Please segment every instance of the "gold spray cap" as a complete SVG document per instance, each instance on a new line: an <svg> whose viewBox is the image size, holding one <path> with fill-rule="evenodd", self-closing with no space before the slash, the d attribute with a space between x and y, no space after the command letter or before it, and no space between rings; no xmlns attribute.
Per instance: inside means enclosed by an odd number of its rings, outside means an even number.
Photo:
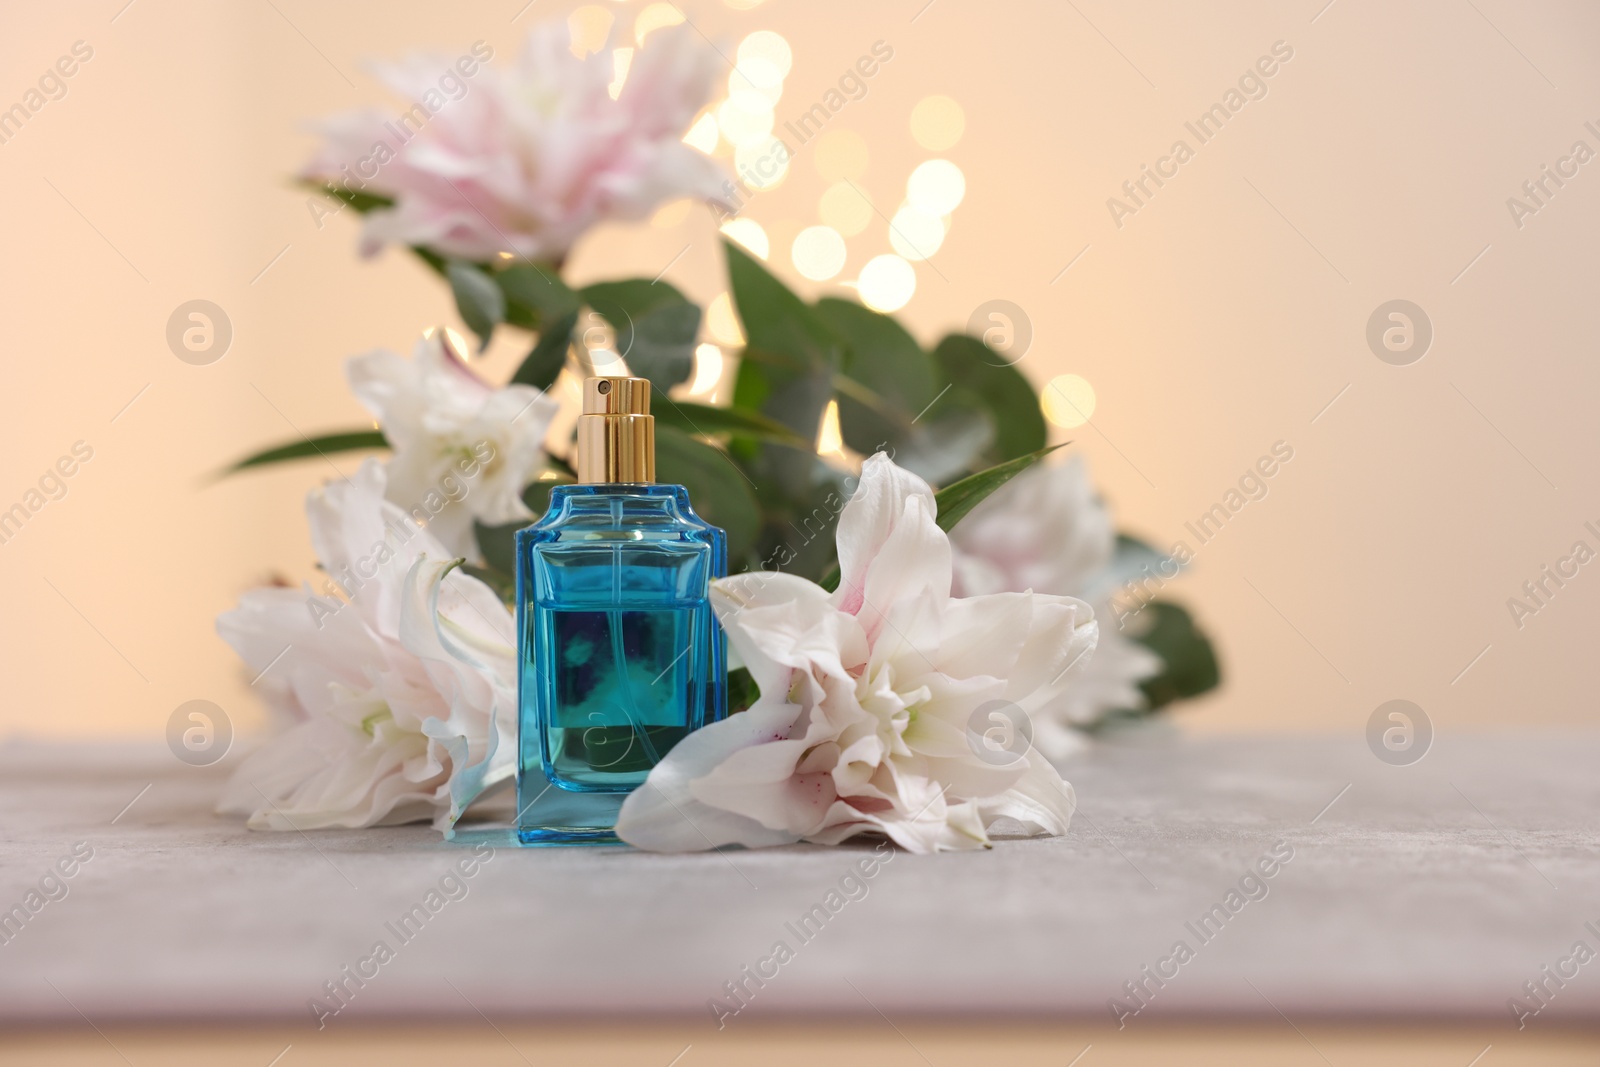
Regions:
<svg viewBox="0 0 1600 1067"><path fill-rule="evenodd" d="M647 379L632 377L591 377L584 380L582 413L577 419L577 478L580 483L649 483L655 480L654 418L649 414L650 384Z"/></svg>

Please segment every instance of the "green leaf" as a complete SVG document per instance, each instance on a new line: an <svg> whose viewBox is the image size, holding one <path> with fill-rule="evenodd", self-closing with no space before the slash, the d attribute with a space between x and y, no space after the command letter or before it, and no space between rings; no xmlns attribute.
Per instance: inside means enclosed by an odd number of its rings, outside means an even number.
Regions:
<svg viewBox="0 0 1600 1067"><path fill-rule="evenodd" d="M725 433L735 437L780 443L799 448L806 448L808 444L782 423L756 412L670 399L663 395L653 399L652 410L657 426L669 426L690 434L710 436Z"/></svg>
<svg viewBox="0 0 1600 1067"><path fill-rule="evenodd" d="M558 478L557 481L576 481L576 469L567 459L547 451L545 457L549 469L564 477ZM523 493L525 502L528 502L528 490ZM531 501L528 506L533 507Z"/></svg>
<svg viewBox="0 0 1600 1067"><path fill-rule="evenodd" d="M730 715L747 709L759 698L759 690L748 670L741 667L727 673L727 708Z"/></svg>
<svg viewBox="0 0 1600 1067"><path fill-rule="evenodd" d="M1184 568L1176 559L1162 552L1140 539L1119 531L1117 535L1112 560L1099 579L1098 586L1112 591L1133 582L1146 581L1154 577L1158 583L1175 577Z"/></svg>
<svg viewBox="0 0 1600 1067"><path fill-rule="evenodd" d="M965 390L951 386L917 423L894 453L895 461L935 484L947 482L984 465L984 453L988 451L996 435L995 419L981 400Z"/></svg>
<svg viewBox="0 0 1600 1067"><path fill-rule="evenodd" d="M357 450L385 449L390 446L381 432L376 430L357 430L323 435L294 442L262 451L238 461L225 470L225 474L287 461Z"/></svg>
<svg viewBox="0 0 1600 1067"><path fill-rule="evenodd" d="M1063 445L1058 445L1042 449L964 478L936 492L937 520L939 527L948 532L969 512L991 494L1023 471Z"/></svg>
<svg viewBox="0 0 1600 1067"><path fill-rule="evenodd" d="M332 199L340 201L353 208L360 214L365 214L378 209L392 206L393 202L392 198L346 188L335 183L326 183L314 181L307 181L300 183L306 187L318 191Z"/></svg>
<svg viewBox="0 0 1600 1067"><path fill-rule="evenodd" d="M657 482L684 485L688 491L695 511L703 518L727 532L729 561L745 560L761 526L761 510L745 476L726 453L668 426L659 426L655 429Z"/></svg>
<svg viewBox="0 0 1600 1067"><path fill-rule="evenodd" d="M515 579L513 574L492 567L463 564L461 568L463 572L484 582L509 607L515 603Z"/></svg>
<svg viewBox="0 0 1600 1067"><path fill-rule="evenodd" d="M442 256L423 246L410 246L410 250L432 270L440 277L448 281L447 262Z"/></svg>
<svg viewBox="0 0 1600 1067"><path fill-rule="evenodd" d="M981 401L989 410L995 432L993 440L980 455L979 462L997 464L1043 449L1047 442L1048 432L1037 395L1028 380L1000 354L977 338L953 333L942 340L932 353L943 378Z"/></svg>
<svg viewBox="0 0 1600 1067"><path fill-rule="evenodd" d="M459 311L464 321L480 339L480 351L487 347L495 327L506 320L506 300L503 292L490 276L477 266L459 261L449 261L446 265L446 273Z"/></svg>
<svg viewBox="0 0 1600 1067"><path fill-rule="evenodd" d="M1220 666L1211 642L1195 624L1189 612L1177 604L1164 601L1150 601L1132 619L1128 634L1160 657L1164 665L1162 672L1140 684L1149 704L1146 714L1178 700L1191 698L1215 688L1221 682Z"/></svg>
<svg viewBox="0 0 1600 1067"><path fill-rule="evenodd" d="M935 401L939 392L934 365L915 340L896 320L853 301L825 297L815 305L815 313L845 344L840 373L869 390L874 403L864 403L859 394L838 396L840 427L844 442L855 451L866 455L895 443L911 431L912 421Z"/></svg>
<svg viewBox="0 0 1600 1067"><path fill-rule="evenodd" d="M553 267L533 262L522 262L493 273L492 277L505 297L506 305L505 322L532 330L540 330L547 324L570 315L576 318L581 302L577 294L567 286Z"/></svg>
<svg viewBox="0 0 1600 1067"><path fill-rule="evenodd" d="M729 450L755 487L762 510L761 530L748 563L749 567L777 568L811 578L824 573L835 555L831 527L841 503L843 473L820 460L812 450L825 408L834 394L834 380L843 351L842 343L810 307L739 246L724 241L731 293L747 339L735 381L733 408L761 413L789 428L803 444L794 446L732 439Z"/></svg>
<svg viewBox="0 0 1600 1067"><path fill-rule="evenodd" d="M530 385L546 391L555 381L565 365L577 317L575 311L546 321L532 350L519 366L511 380L515 383Z"/></svg>
<svg viewBox="0 0 1600 1067"><path fill-rule="evenodd" d="M876 416L877 430L867 439L876 441L865 452L888 451L898 463L931 483L945 482L970 470L973 461L995 436L992 419L982 402L966 391L949 384L916 417L899 410L857 380L843 374L835 374L832 381L842 416L848 402ZM864 450L848 441L858 451Z"/></svg>
<svg viewBox="0 0 1600 1067"><path fill-rule="evenodd" d="M735 243L724 239L731 293L749 346L787 359L802 372L836 369L839 352L836 338L807 305L774 276L756 259Z"/></svg>
<svg viewBox="0 0 1600 1067"><path fill-rule="evenodd" d="M832 466L808 450L784 449L806 475L799 483L785 486L779 491L759 483L757 495L763 506L765 525L750 569L777 569L816 581L837 563L836 528L838 518L853 489L852 480L847 472Z"/></svg>
<svg viewBox="0 0 1600 1067"><path fill-rule="evenodd" d="M734 406L746 410L757 410L788 426L801 440L814 441L823 412L833 392L831 380L842 354L840 342L811 308L738 245L724 239L732 296L747 339L747 355L741 359L735 385Z"/></svg>
<svg viewBox="0 0 1600 1067"><path fill-rule="evenodd" d="M933 363L905 328L891 318L853 301L825 297L816 303L816 314L845 344L839 373L863 388L838 393L838 428L847 445L865 456L900 444L912 431L912 421L939 397ZM835 379L835 390L843 383Z"/></svg>
<svg viewBox="0 0 1600 1067"><path fill-rule="evenodd" d="M479 551L489 569L513 577L516 571L514 539L516 532L536 522L547 509L550 492L557 485L566 483L567 479L542 478L530 484L522 493L522 498L534 517L527 520L492 526L474 522L474 529Z"/></svg>
<svg viewBox="0 0 1600 1067"><path fill-rule="evenodd" d="M994 420L982 399L950 382L942 383L939 365L895 319L851 301L828 297L816 303L816 314L845 344L840 373L834 376L843 442L859 453L890 450L897 463L935 484L966 472L995 438Z"/></svg>
<svg viewBox="0 0 1600 1067"><path fill-rule="evenodd" d="M668 389L688 379L693 371L694 350L700 327L701 311L669 283L639 279L594 284L580 291L583 299L611 324L616 336L616 350L634 373L649 379L655 392L664 395Z"/></svg>
<svg viewBox="0 0 1600 1067"><path fill-rule="evenodd" d="M735 380L733 407L761 413L787 427L808 446L795 448L735 441L730 449L760 490L766 518L761 539L762 550L776 549L786 537L787 512L808 508L817 487L816 458L808 444L816 439L824 410L833 394L833 378L843 351L838 338L806 304L741 247L724 240L731 294L747 339Z"/></svg>
<svg viewBox="0 0 1600 1067"><path fill-rule="evenodd" d="M502 525L490 526L474 522L474 531L478 547L488 570L508 576L515 576L515 549L514 538L517 531L525 527L529 523L517 522Z"/></svg>

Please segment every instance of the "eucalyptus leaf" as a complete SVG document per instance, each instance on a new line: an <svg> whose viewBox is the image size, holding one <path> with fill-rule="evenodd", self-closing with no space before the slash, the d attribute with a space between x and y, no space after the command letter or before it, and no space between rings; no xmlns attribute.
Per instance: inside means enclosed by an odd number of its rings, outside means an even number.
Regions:
<svg viewBox="0 0 1600 1067"><path fill-rule="evenodd" d="M492 526L474 522L474 532L479 551L488 570L513 577L515 573L515 550L514 541L515 533L529 524L521 522Z"/></svg>
<svg viewBox="0 0 1600 1067"><path fill-rule="evenodd" d="M1177 604L1165 601L1150 601L1132 619L1128 635L1160 657L1164 665L1162 672L1140 684L1148 703L1147 713L1178 700L1200 695L1218 686L1221 679L1220 665L1211 642L1195 624L1189 612Z"/></svg>
<svg viewBox="0 0 1600 1067"><path fill-rule="evenodd" d="M484 582L508 607L515 602L515 574L492 567L464 564L461 568L463 572Z"/></svg>
<svg viewBox="0 0 1600 1067"><path fill-rule="evenodd" d="M536 522L547 510L550 493L556 485L563 484L563 480L542 478L530 484L522 493L523 502L534 515L527 520L492 526L474 522L474 530L477 544L487 569L509 576L514 576L516 571L514 539L516 532Z"/></svg>
<svg viewBox="0 0 1600 1067"><path fill-rule="evenodd" d="M491 277L477 266L459 261L449 261L446 265L446 273L460 314L467 325L480 338L480 350L487 347L496 326L505 321L506 311L505 295Z"/></svg>
<svg viewBox="0 0 1600 1067"><path fill-rule="evenodd" d="M741 358L735 386L734 406L763 413L791 428L802 440L813 441L832 390L831 380L843 353L838 338L805 303L745 250L725 239L731 292L746 336L747 350L759 356Z"/></svg>
<svg viewBox="0 0 1600 1067"><path fill-rule="evenodd" d="M670 399L663 395L652 399L652 412L658 426L669 426L687 433L706 436L724 434L748 439L781 443L800 448L808 446L793 431L779 422L757 412Z"/></svg>
<svg viewBox="0 0 1600 1067"><path fill-rule="evenodd" d="M616 350L635 374L650 379L653 389L662 394L691 376L701 317L700 309L669 284L658 280L634 279L592 285L580 291L583 299L611 325L616 337Z"/></svg>
<svg viewBox="0 0 1600 1067"><path fill-rule="evenodd" d="M1162 552L1138 538L1118 532L1113 557L1106 570L1095 578L1093 588L1085 591L1086 599L1097 600L1110 595L1129 583L1153 581L1158 585L1177 576L1184 567L1177 559Z"/></svg>
<svg viewBox="0 0 1600 1067"><path fill-rule="evenodd" d="M840 370L833 381L838 403L841 435L845 444L860 454L888 450L898 464L935 484L971 471L996 438L996 420L981 397L950 382L942 382L942 368L895 319L851 301L825 297L816 304L816 314L840 339L844 347Z"/></svg>
<svg viewBox="0 0 1600 1067"><path fill-rule="evenodd" d="M934 484L949 482L968 473L996 435L993 418L982 402L965 391L951 387L944 392L933 407L912 425L906 433L890 446L894 461Z"/></svg>
<svg viewBox="0 0 1600 1067"><path fill-rule="evenodd" d="M305 187L315 190L332 199L340 201L353 208L360 214L365 214L375 210L392 206L393 202L392 198L351 189L337 184L314 181L306 181L301 183Z"/></svg>
<svg viewBox="0 0 1600 1067"><path fill-rule="evenodd" d="M795 449L809 454L820 429L823 413L834 394L833 375L825 370L793 372L779 362L750 357L753 350L747 348L736 373L733 403L734 409L760 414L786 427L794 438L805 443ZM779 486L795 484L805 476L806 463L780 452L768 456L779 465L769 472ZM768 455L759 450L738 453L747 456Z"/></svg>
<svg viewBox="0 0 1600 1067"><path fill-rule="evenodd" d="M795 448L735 441L730 450L760 489L766 514L761 539L762 552L778 547L784 537L785 511L808 507L816 488L816 458L808 444L816 439L824 411L834 392L832 381L843 352L839 339L805 303L744 249L724 240L731 293L748 342L735 378L733 407L759 413L785 425L808 446Z"/></svg>
<svg viewBox="0 0 1600 1067"><path fill-rule="evenodd" d="M760 262L736 244L725 239L723 243L726 255L731 293L749 346L788 359L798 373L836 369L839 356L838 340L809 306L766 269Z"/></svg>
<svg viewBox="0 0 1600 1067"><path fill-rule="evenodd" d="M854 487L848 473L830 465L808 450L784 450L790 452L797 467L806 472L800 483L776 487L758 482L756 493L763 509L764 524L755 559L751 561L749 569L778 570L817 581L837 560L835 528L840 514Z"/></svg>
<svg viewBox="0 0 1600 1067"><path fill-rule="evenodd" d="M446 259L430 249L422 246L410 246L410 250L432 270L440 277L448 281L447 263Z"/></svg>
<svg viewBox="0 0 1600 1067"><path fill-rule="evenodd" d="M358 450L386 449L390 446L382 433L376 430L353 430L304 439L261 451L234 463L222 473L226 474L282 462Z"/></svg>
<svg viewBox="0 0 1600 1067"><path fill-rule="evenodd" d="M759 698L759 689L747 668L740 667L728 672L727 679L727 707L729 714L745 711Z"/></svg>
<svg viewBox="0 0 1600 1067"><path fill-rule="evenodd" d="M519 366L511 380L516 383L531 385L541 390L550 389L565 365L578 315L574 311L547 319L535 345Z"/></svg>
<svg viewBox="0 0 1600 1067"><path fill-rule="evenodd" d="M657 482L682 485L687 489L695 511L708 522L723 529L727 536L729 561L741 561L748 557L761 525L761 509L745 477L727 454L669 426L659 426L655 429Z"/></svg>
<svg viewBox="0 0 1600 1067"><path fill-rule="evenodd" d="M855 302L825 297L815 305L815 313L845 344L839 373L871 391L872 403L863 402L860 392L838 396L841 437L850 448L865 455L891 446L898 450L914 430L914 423L939 396L935 365L914 339L896 320Z"/></svg>
<svg viewBox="0 0 1600 1067"><path fill-rule="evenodd" d="M1048 431L1036 393L1024 375L1003 356L976 338L959 333L944 338L934 350L933 356L945 381L981 400L989 410L995 432L993 439L978 458L983 463L998 464L1042 449L1047 444Z"/></svg>
<svg viewBox="0 0 1600 1067"><path fill-rule="evenodd" d="M571 315L575 321L581 302L577 294L567 286L555 268L529 261L517 263L493 273L492 277L504 296L506 304L505 322L532 330L541 330L549 323Z"/></svg>

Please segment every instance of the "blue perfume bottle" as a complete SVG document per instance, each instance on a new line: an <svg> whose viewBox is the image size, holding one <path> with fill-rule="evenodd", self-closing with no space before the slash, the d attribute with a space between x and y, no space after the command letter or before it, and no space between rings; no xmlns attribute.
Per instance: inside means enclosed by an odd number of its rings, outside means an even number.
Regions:
<svg viewBox="0 0 1600 1067"><path fill-rule="evenodd" d="M613 843L616 816L625 798L679 740L726 713L725 639L709 602L709 581L726 573L726 535L694 513L684 486L654 483L654 429L648 380L625 377L586 378L577 429L576 484L554 487L545 516L516 535L519 698L518 835L527 844Z"/></svg>

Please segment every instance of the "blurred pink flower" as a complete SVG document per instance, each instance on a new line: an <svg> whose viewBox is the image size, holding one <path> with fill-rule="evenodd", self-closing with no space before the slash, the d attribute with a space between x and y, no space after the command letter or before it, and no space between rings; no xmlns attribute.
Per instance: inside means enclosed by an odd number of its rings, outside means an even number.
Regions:
<svg viewBox="0 0 1600 1067"><path fill-rule="evenodd" d="M603 220L645 218L664 202L690 196L723 202L727 178L716 162L681 141L692 120L708 101L722 59L686 26L658 30L635 56L618 99L612 100L613 57L608 49L579 59L571 51L564 21L535 27L517 64L501 68L481 67L470 57L417 56L375 68L383 83L416 106L396 117L371 109L334 116L321 125L326 141L302 171L302 177L393 199L395 204L366 215L361 250L369 256L388 243L423 246L450 257L483 262L503 251L528 260L559 261L583 233ZM493 51L480 43L472 54L486 60Z"/></svg>
<svg viewBox="0 0 1600 1067"><path fill-rule="evenodd" d="M1113 711L1144 708L1146 701L1138 683L1160 672L1161 658L1120 631L1109 599L1117 591L1110 577L1116 552L1116 530L1110 513L1093 489L1081 458L1064 463L1045 463L1026 470L982 502L951 531L956 591L967 596L1024 590L1079 597L1095 605L1101 636L1093 657L1068 688L1040 709L1034 721L1034 742L1051 759L1063 759L1084 745L1081 728L1092 726Z"/></svg>

